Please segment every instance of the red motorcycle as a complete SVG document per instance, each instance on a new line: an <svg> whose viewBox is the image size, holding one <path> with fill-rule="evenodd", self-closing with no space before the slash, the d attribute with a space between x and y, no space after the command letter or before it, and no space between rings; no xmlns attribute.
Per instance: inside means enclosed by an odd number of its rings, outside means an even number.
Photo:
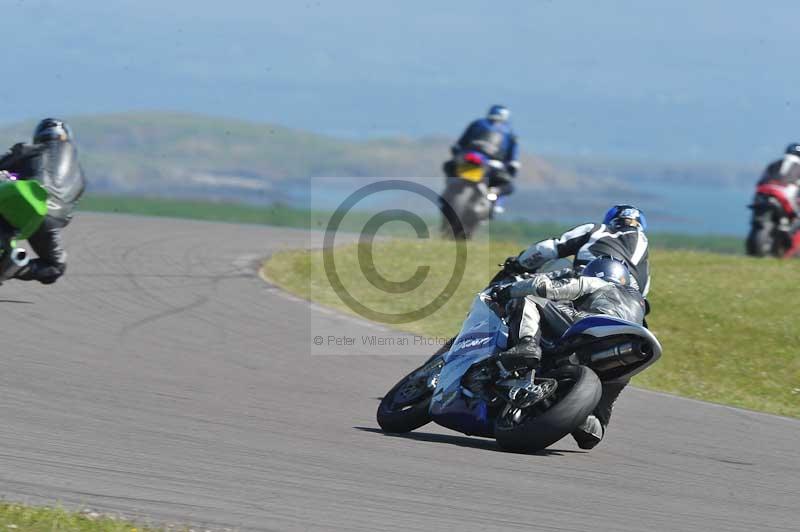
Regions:
<svg viewBox="0 0 800 532"><path fill-rule="evenodd" d="M752 210L751 229L746 242L746 251L748 255L756 257L770 256L786 258L793 256L800 250L800 233L798 219L798 206L795 199L798 193L798 186L794 183L786 183L779 180L769 180L758 183L753 203L748 207Z"/></svg>

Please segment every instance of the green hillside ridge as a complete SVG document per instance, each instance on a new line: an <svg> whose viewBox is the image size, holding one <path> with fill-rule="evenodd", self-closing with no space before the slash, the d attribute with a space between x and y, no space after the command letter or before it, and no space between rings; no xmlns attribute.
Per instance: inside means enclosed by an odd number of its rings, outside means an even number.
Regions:
<svg viewBox="0 0 800 532"><path fill-rule="evenodd" d="M664 355L656 365L634 378L635 385L694 398L800 418L800 356L796 353L800 337L791 303L800 297L800 289L796 281L800 272L800 262L662 249L652 252L653 285L650 298L653 310L648 319L651 328L663 345ZM390 280L398 281L410 278L420 264L430 265L430 274L418 288L406 294L387 294L364 280L355 245L338 248L335 255L337 270L347 291L357 300L377 311L392 313L413 311L444 287L453 269L453 243L439 241L399 240L377 243L374 251L375 269ZM469 244L466 275L442 309L420 321L397 326L405 330L435 337L449 337L457 332L474 294L485 286L502 259L519 251L515 243L474 242ZM276 254L265 264L263 272L270 281L300 296L349 313L331 286L323 269L321 251L287 251Z"/></svg>
<svg viewBox="0 0 800 532"><path fill-rule="evenodd" d="M360 141L340 139L276 125L191 114L160 112L132 112L103 115L67 117L75 133L85 166L92 179L94 190L124 191L133 189L162 188L172 185L183 187L227 182L243 185L234 178L249 180L254 184L322 176L341 177L381 176L386 177L439 176L442 162L449 155L450 138L391 138ZM539 157L525 153L520 178L523 182L575 186L582 182L573 172L561 171ZM0 145L9 145L30 138L33 122L0 128Z"/></svg>
<svg viewBox="0 0 800 532"><path fill-rule="evenodd" d="M737 188L753 186L770 160L764 160L761 164L727 161L660 161L631 159L627 160L614 160L597 156L587 157L547 156L548 161L560 168L581 175L601 179L611 176L623 182L632 184L649 183L691 186ZM776 152L775 159L780 155Z"/></svg>

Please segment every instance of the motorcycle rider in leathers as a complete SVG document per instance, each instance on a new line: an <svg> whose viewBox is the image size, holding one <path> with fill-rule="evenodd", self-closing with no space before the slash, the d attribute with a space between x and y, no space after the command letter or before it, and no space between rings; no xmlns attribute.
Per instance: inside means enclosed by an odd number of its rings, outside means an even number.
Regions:
<svg viewBox="0 0 800 532"><path fill-rule="evenodd" d="M510 195L514 189L512 181L520 167L517 138L512 129L509 121L510 115L509 109L501 105L493 105L485 118L471 122L459 139L451 148L451 152L454 157L466 151L477 151L491 159L503 163L503 169L492 171L489 176L488 186L493 187L499 197ZM443 167L444 172L447 177L455 177L455 160L448 160Z"/></svg>
<svg viewBox="0 0 800 532"><path fill-rule="evenodd" d="M776 182L784 186L786 193L794 204L795 208L800 207L798 204L800 192L800 143L792 143L787 146L783 158L772 162L766 167L759 180L758 185L766 184L770 182ZM797 230L797 226L793 230Z"/></svg>
<svg viewBox="0 0 800 532"><path fill-rule="evenodd" d="M557 238L543 240L530 246L518 256L507 259L503 271L496 279L534 271L550 260L574 255L573 268L560 273L565 277L574 276L595 259L605 257L616 259L624 265L631 276L628 286L638 291L644 299L649 292L650 284L648 242L645 232L647 225L645 214L633 205L622 204L611 207L600 224L588 223L575 227ZM610 416L611 405L626 383L616 384L605 384L602 405L607 405L607 415L602 408L596 424L591 417L588 421L592 426L584 432L595 436L575 436L580 445L591 445L586 441L598 443ZM540 338L521 326L515 343L505 354L529 359L532 366L536 366L541 358ZM536 316L535 303L526 299L522 304L520 324L528 323L524 316ZM643 298L645 311L649 310L646 302Z"/></svg>
<svg viewBox="0 0 800 532"><path fill-rule="evenodd" d="M40 227L28 240L37 257L17 273L15 277L22 280L35 280L47 285L55 282L66 270L66 252L63 246L61 231L71 221L74 207L84 191L86 184L85 178L79 162L69 126L61 120L48 118L41 121L35 129L32 144L15 144L0 160L0 171L6 171L17 175L19 179L38 181L48 193L48 213Z"/></svg>
<svg viewBox="0 0 800 532"><path fill-rule="evenodd" d="M772 162L766 167L759 180L758 184L762 184L771 181L777 181L786 185L792 184L796 185L800 184L800 143L793 143L788 145L782 158Z"/></svg>
<svg viewBox="0 0 800 532"><path fill-rule="evenodd" d="M639 209L631 205L615 205L606 212L602 224L588 223L573 228L557 238L543 240L532 245L521 253L518 257L510 257L505 264L506 273L520 273L534 271L550 260L574 256L573 268L577 271L594 259L600 257L610 257L618 259L624 263L633 276L632 285L646 297L650 288L648 240L646 235L647 223L644 213Z"/></svg>
<svg viewBox="0 0 800 532"><path fill-rule="evenodd" d="M632 286L633 278L623 262L610 258L599 258L590 262L582 271L581 276L576 278L570 273L566 272L560 277L541 274L503 286L499 285L493 288L492 298L504 307L510 301L522 298L522 305L517 304L512 314L516 313L519 324L519 339L528 342L526 349L511 349L500 354L498 359L514 366L526 365L535 371L541 359L541 349L539 345L543 327L549 336L559 337L575 322L592 315L604 315L616 317L639 324L643 323L646 307L644 298L638 289ZM603 382L601 399L593 412L572 434L581 449L591 449L601 441L609 423L614 402L629 381Z"/></svg>

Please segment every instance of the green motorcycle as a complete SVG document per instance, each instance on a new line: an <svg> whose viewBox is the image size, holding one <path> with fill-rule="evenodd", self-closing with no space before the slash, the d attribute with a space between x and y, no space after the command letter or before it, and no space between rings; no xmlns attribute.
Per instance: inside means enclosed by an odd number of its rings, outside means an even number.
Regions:
<svg viewBox="0 0 800 532"><path fill-rule="evenodd" d="M47 201L48 195L46 190L36 181L19 180L16 175L5 172L0 172L0 283L14 277L17 272L28 264L30 257L25 249L17 246L17 240L26 240L38 229L48 212Z"/></svg>

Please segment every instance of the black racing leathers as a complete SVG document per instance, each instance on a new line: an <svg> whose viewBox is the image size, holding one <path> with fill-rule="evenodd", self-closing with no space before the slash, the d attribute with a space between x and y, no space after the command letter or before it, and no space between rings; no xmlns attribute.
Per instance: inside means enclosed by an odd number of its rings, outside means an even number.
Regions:
<svg viewBox="0 0 800 532"><path fill-rule="evenodd" d="M24 280L37 280L46 284L52 283L62 275L66 268L66 256L61 237L61 230L70 222L74 208L85 189L86 183L83 171L78 161L77 150L71 142L55 140L33 145L17 144L0 159L0 169L16 174L21 179L38 181L48 192L48 214L41 226L28 240L38 257L17 273L17 278Z"/></svg>
<svg viewBox="0 0 800 532"><path fill-rule="evenodd" d="M776 181L785 184L800 184L800 159L797 159L796 156L787 156L786 158L775 161L769 164L765 169L758 182L759 185L772 181Z"/></svg>
<svg viewBox="0 0 800 532"><path fill-rule="evenodd" d="M639 228L626 226L619 228L613 228L606 225L589 223L575 227L557 238L544 240L531 246L520 254L518 263L531 272L549 260L575 255L574 268L579 268L600 257L610 257L623 261L633 276L636 288L645 296L649 293L650 283L648 242L646 235Z"/></svg>

